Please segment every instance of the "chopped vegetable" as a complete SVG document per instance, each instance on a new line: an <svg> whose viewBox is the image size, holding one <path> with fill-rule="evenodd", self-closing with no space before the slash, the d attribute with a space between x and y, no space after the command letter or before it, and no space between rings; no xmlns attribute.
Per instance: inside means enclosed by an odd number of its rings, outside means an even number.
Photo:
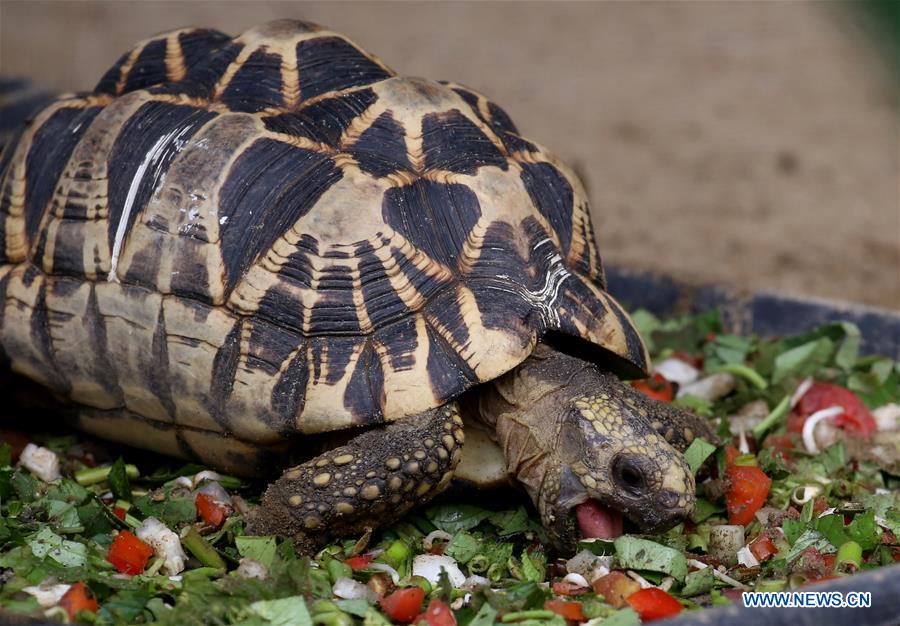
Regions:
<svg viewBox="0 0 900 626"><path fill-rule="evenodd" d="M649 378L641 381L636 381L631 383L633 387L650 398L665 402L671 402L674 398L674 387L667 379L657 372Z"/></svg>
<svg viewBox="0 0 900 626"><path fill-rule="evenodd" d="M42 608L49 608L58 604L71 587L71 585L63 584L42 584L38 585L25 587L21 590L34 598Z"/></svg>
<svg viewBox="0 0 900 626"><path fill-rule="evenodd" d="M71 620L75 620L78 613L82 611L86 611L95 614L99 607L98 603L90 589L86 586L84 582L79 581L71 586L67 592L60 599L59 604L66 612Z"/></svg>
<svg viewBox="0 0 900 626"><path fill-rule="evenodd" d="M634 593L640 590L640 585L625 574L619 571L613 571L606 575L599 578L593 582L593 588L596 593L602 596L610 605L616 608L620 608L627 605L626 599Z"/></svg>
<svg viewBox="0 0 900 626"><path fill-rule="evenodd" d="M577 601L553 600L547 600L544 604L544 608L553 612L561 616L565 619L580 622L585 620L582 603Z"/></svg>
<svg viewBox="0 0 900 626"><path fill-rule="evenodd" d="M425 595L424 589L417 587L408 587L396 590L391 594L381 599L380 604L385 612L392 620L403 623L408 623L413 621L420 612Z"/></svg>
<svg viewBox="0 0 900 626"><path fill-rule="evenodd" d="M688 566L684 555L677 550L648 540L627 536L621 536L615 542L616 555L620 563L624 568L656 571L671 575L678 581L683 581L687 573Z"/></svg>
<svg viewBox="0 0 900 626"><path fill-rule="evenodd" d="M432 585L438 584L442 572L445 572L450 582L454 587L458 587L462 585L466 577L462 572L457 562L451 557L444 555L421 554L414 558L412 571L413 575L422 577L429 581Z"/></svg>
<svg viewBox="0 0 900 626"><path fill-rule="evenodd" d="M178 535L169 529L161 522L153 517L147 517L135 531L137 537L151 547L154 553L163 560L162 569L169 575L175 575L183 571L186 558Z"/></svg>
<svg viewBox="0 0 900 626"><path fill-rule="evenodd" d="M228 510L223 504L213 499L213 497L205 493L198 493L196 497L195 502L198 514L207 524L216 528L220 527L224 522L227 516Z"/></svg>
<svg viewBox="0 0 900 626"><path fill-rule="evenodd" d="M778 551L777 547L773 541L768 536L761 534L749 544L749 549L758 562L762 563L773 557Z"/></svg>
<svg viewBox="0 0 900 626"><path fill-rule="evenodd" d="M139 574L143 572L149 559L153 554L153 549L147 544L129 531L125 530L118 533L110 547L106 558L119 572L130 575Z"/></svg>
<svg viewBox="0 0 900 626"><path fill-rule="evenodd" d="M726 502L729 523L746 526L752 522L757 511L764 505L772 483L771 479L758 467L739 465L732 463L727 466L726 475L732 484L726 494Z"/></svg>
<svg viewBox="0 0 900 626"><path fill-rule="evenodd" d="M21 452L19 460L22 465L40 479L45 482L50 482L56 480L60 477L59 464L59 460L56 454L50 450L46 448L38 446L32 443L28 443Z"/></svg>
<svg viewBox="0 0 900 626"><path fill-rule="evenodd" d="M795 432L802 432L805 420L816 412L834 406L840 407L843 411L835 418L835 424L851 435L866 438L871 437L877 430L877 425L874 418L865 405L855 393L841 386L819 381L815 381L797 403L794 413L788 424L788 430Z"/></svg>
<svg viewBox="0 0 900 626"><path fill-rule="evenodd" d="M708 551L711 556L718 561L730 566L735 564L738 560L739 551L744 545L744 539L745 537L743 525L732 525L717 525L710 529L709 534L709 547Z"/></svg>
<svg viewBox="0 0 900 626"><path fill-rule="evenodd" d="M425 612L425 620L429 626L456 626L457 622L451 608L439 599L432 599L429 604Z"/></svg>
<svg viewBox="0 0 900 626"><path fill-rule="evenodd" d="M367 568L372 564L374 557L366 555L356 555L358 556L351 557L345 560L345 563L353 570L357 570Z"/></svg>
<svg viewBox="0 0 900 626"><path fill-rule="evenodd" d="M681 612L683 607L673 596L658 588L651 587L636 592L627 598L628 604L636 611L643 621L651 621L674 616Z"/></svg>

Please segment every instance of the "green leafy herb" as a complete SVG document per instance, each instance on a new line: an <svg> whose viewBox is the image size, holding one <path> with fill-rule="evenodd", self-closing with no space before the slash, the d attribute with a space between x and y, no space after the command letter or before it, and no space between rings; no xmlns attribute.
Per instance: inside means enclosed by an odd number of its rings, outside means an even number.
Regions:
<svg viewBox="0 0 900 626"><path fill-rule="evenodd" d="M241 557L252 559L262 564L267 568L271 567L275 557L277 544L275 536L239 536L235 538L236 547Z"/></svg>
<svg viewBox="0 0 900 626"><path fill-rule="evenodd" d="M112 464L107 480L111 490L115 497L120 499L127 500L131 500L131 490L129 478L126 469L126 464L121 456Z"/></svg>
<svg viewBox="0 0 900 626"><path fill-rule="evenodd" d="M249 607L252 612L273 626L312 626L312 620L302 596L293 596L291 597L253 602Z"/></svg>
<svg viewBox="0 0 900 626"><path fill-rule="evenodd" d="M685 451L684 456L686 461L695 475L699 469L707 458L716 450L716 447L699 437L694 439Z"/></svg>
<svg viewBox="0 0 900 626"><path fill-rule="evenodd" d="M648 570L666 573L672 576L679 581L683 581L687 574L687 563L684 554L676 550L648 540L627 536L621 536L614 541L618 561L624 568Z"/></svg>

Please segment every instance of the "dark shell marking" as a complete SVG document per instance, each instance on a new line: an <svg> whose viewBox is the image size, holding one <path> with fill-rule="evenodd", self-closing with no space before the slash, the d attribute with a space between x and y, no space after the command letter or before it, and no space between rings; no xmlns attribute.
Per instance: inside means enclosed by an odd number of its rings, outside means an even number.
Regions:
<svg viewBox="0 0 900 626"><path fill-rule="evenodd" d="M147 445L182 450L203 446L196 433L227 432L241 455L242 442L273 443L294 432L317 433L402 418L439 406L476 383L492 379L521 363L547 331L569 334L645 368L645 350L623 311L607 296L583 187L570 170L544 149L520 137L508 116L495 104L463 86L395 76L382 62L337 33L297 21L266 24L233 39L212 30L185 29L155 37L122 56L91 93L60 98L44 108L0 157L0 291L3 295L0 353L14 368L89 409L83 419L105 424L106 436L127 436L110 416L131 415L148 424Z"/></svg>

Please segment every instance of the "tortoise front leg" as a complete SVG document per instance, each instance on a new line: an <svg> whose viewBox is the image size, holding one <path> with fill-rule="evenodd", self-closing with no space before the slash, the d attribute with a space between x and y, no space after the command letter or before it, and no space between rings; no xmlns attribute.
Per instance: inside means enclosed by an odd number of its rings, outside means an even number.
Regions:
<svg viewBox="0 0 900 626"><path fill-rule="evenodd" d="M427 501L442 491L449 483L460 457L464 436L457 403L453 402L432 410L405 418L381 428L360 434L345 445L333 449L287 471L266 490L259 508L250 516L248 530L254 534L275 534L293 537L298 550L310 554L334 538L361 533L396 520L412 508Z"/></svg>

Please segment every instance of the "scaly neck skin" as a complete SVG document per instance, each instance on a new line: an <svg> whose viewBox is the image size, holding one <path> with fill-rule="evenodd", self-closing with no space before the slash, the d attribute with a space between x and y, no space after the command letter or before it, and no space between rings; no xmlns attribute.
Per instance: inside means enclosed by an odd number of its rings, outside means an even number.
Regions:
<svg viewBox="0 0 900 626"><path fill-rule="evenodd" d="M682 456L650 424L655 415L665 419L672 408L647 398L591 364L540 344L531 357L510 372L485 386L478 396L478 416L489 425L504 455L508 473L523 485L535 504L552 544L574 549L576 539L574 508L590 500L619 512L649 531L669 528L689 513L695 500L693 474Z"/></svg>
<svg viewBox="0 0 900 626"><path fill-rule="evenodd" d="M515 369L486 386L478 396L478 417L489 426L505 456L508 473L525 488L532 500L536 503L544 478L553 470L556 461L554 451L559 449L560 423L560 411L580 389L588 385L590 367L587 363L561 354L540 345L532 357Z"/></svg>

